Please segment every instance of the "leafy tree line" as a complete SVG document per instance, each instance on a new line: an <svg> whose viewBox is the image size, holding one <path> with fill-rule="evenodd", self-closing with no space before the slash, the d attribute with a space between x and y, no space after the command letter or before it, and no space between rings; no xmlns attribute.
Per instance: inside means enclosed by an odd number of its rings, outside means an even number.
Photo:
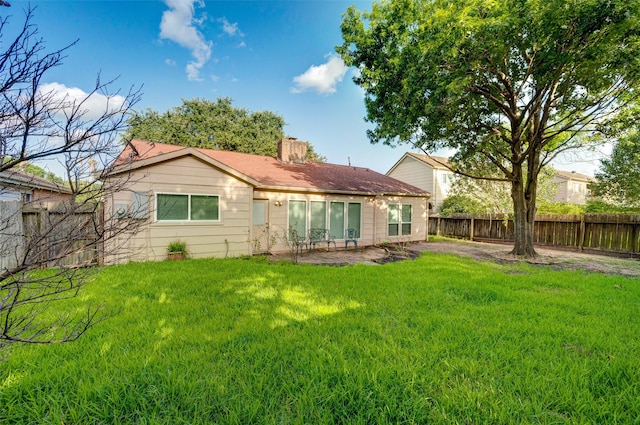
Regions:
<svg viewBox="0 0 640 425"><path fill-rule="evenodd" d="M284 129L285 122L283 117L271 111L263 111L251 112L243 108L234 107L230 98L224 97L213 101L202 99L183 100L183 104L163 113L148 109L143 112L133 112L127 122L129 126L124 135L125 140L138 139L184 146L215 149L275 157L277 153L277 142L284 137ZM316 152L313 146L308 144L307 160L323 162L327 159Z"/></svg>

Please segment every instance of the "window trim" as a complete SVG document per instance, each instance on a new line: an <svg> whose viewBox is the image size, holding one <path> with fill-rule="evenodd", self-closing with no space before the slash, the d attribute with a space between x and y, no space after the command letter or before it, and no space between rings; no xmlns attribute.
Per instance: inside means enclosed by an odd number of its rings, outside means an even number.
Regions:
<svg viewBox="0 0 640 425"><path fill-rule="evenodd" d="M363 206L362 208L363 202L361 201L346 201L345 204L346 213L345 215L346 221L345 226L346 224L347 228L352 228L350 227L348 218L349 206L351 204L358 204L360 205L359 218L359 228L355 230L357 231L356 235L359 237L362 237L362 232L363 210ZM346 235L345 233L345 237L346 239Z"/></svg>
<svg viewBox="0 0 640 425"><path fill-rule="evenodd" d="M312 202L325 203L325 228L330 229L331 211L331 203L338 202L343 204L343 217L345 229L342 230L343 234L342 238L336 238L336 240L344 240L346 237L346 230L349 226L348 220L349 204L356 204L360 205L360 209L358 235L362 236L363 206L364 202L355 200L331 198L329 198L322 200L306 199L302 198L292 198L287 200L287 228L290 229L291 227L289 212L290 204L293 201L301 201L306 203L305 214L305 228L308 233L311 225L311 206Z"/></svg>
<svg viewBox="0 0 640 425"><path fill-rule="evenodd" d="M304 225L305 233L304 237L306 237L306 233L309 231L308 226L310 219L309 214L309 200L301 198L293 198L287 200L287 212L286 210L287 218L287 234L292 228L292 224L290 221L291 215L290 217L291 211L291 202L304 202L305 206L304 213L305 221Z"/></svg>
<svg viewBox="0 0 640 425"><path fill-rule="evenodd" d="M203 193L195 193L187 192L189 193L175 192L154 192L154 221L158 223L221 223L222 219L221 197L219 194ZM187 196L187 218L185 219L174 220L158 219L158 195L174 195ZM218 197L217 219L195 220L191 218L191 196L214 197Z"/></svg>
<svg viewBox="0 0 640 425"><path fill-rule="evenodd" d="M387 237L397 237L412 236L413 232L413 203L389 203L387 207ZM398 222L390 221L389 215L392 205L397 206L398 216ZM410 206L410 211L411 217L410 221L403 221L403 210L402 212L404 206ZM390 235L389 229L390 225L398 225L398 234L394 235ZM410 225L410 232L406 234L403 233L403 225L408 224Z"/></svg>

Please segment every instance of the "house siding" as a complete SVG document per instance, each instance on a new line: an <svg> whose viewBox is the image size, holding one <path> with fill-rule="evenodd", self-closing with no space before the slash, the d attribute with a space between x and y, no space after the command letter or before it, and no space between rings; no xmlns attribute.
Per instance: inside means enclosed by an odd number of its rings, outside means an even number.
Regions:
<svg viewBox="0 0 640 425"><path fill-rule="evenodd" d="M291 187L287 173L280 175L279 185L274 187L272 175L263 178L270 186L261 188L261 180L214 159L211 163L207 157L201 157L198 152L177 156L170 153L165 158L140 164L129 174L115 174L105 184L120 184L123 179L129 179L127 190L113 190L113 195L106 200L105 219L125 217L146 219L137 231L114 239L104 251L115 253L105 257L105 263L109 264L133 261L159 261L166 258L166 248L172 240L185 241L191 258L218 257L233 257L269 251L273 253L287 252L289 248L286 241L289 227L289 205L292 200L306 201L306 230L310 227L310 202L340 202L361 204L359 248L386 242L404 242L425 240L427 235L428 193L400 182L389 182L387 178L372 180L384 189L375 189L376 193L388 192L407 194L396 196L365 194L371 189L358 186L356 190L346 183L340 193L332 193L333 189L324 189L321 193L317 187ZM168 194L219 195L220 214L219 220L203 221L156 221L156 197L158 193ZM411 235L388 237L388 207L389 203L412 204ZM266 206L263 226L261 216L254 226L254 205ZM282 173L280 166L271 164L271 172ZM336 248L344 248L344 239L336 239ZM143 214L135 205L148 205ZM354 172L350 169L337 167L338 172ZM346 208L344 225L348 227L348 208ZM321 173L317 173L322 183L326 177ZM359 173L369 173L369 169L361 169ZM325 227L331 227L328 216ZM259 166L262 162L250 157Z"/></svg>
<svg viewBox="0 0 640 425"><path fill-rule="evenodd" d="M115 193L107 202L106 208L107 214L115 214L118 206L126 205L130 206L132 202L132 192L146 193L148 197L147 223L136 233L115 240L117 254L105 258L105 263L116 263L129 261L158 261L166 258L166 248L171 241L178 240L186 242L190 257L195 258L236 256L249 254L248 230L251 224L251 203L253 190L251 186L210 166L192 157L182 157L167 163L156 164L132 173L128 190ZM158 193L218 195L220 206L220 220L199 222L161 222L155 220L155 195ZM113 251L107 247L106 252Z"/></svg>
<svg viewBox="0 0 640 425"><path fill-rule="evenodd" d="M375 230L375 238L374 243L379 244L385 242L389 242L393 243L400 242L408 242L423 241L427 240L428 228L428 203L425 198L405 197L395 197L381 196L376 199ZM388 236L388 208L390 204L408 204L412 205L411 235Z"/></svg>
<svg viewBox="0 0 640 425"><path fill-rule="evenodd" d="M588 184L587 182L559 177L556 177L551 180L551 183L556 185L557 192L553 200L560 202L567 202L582 205L586 204L588 193ZM574 190L574 184L579 186L579 190Z"/></svg>
<svg viewBox="0 0 640 425"><path fill-rule="evenodd" d="M445 178L448 179L455 174L448 170L434 167L410 156L404 156L400 161L387 175L391 177L427 191L431 193L430 201L435 212L440 211L443 201L448 194L448 190L450 187L450 182L444 182Z"/></svg>

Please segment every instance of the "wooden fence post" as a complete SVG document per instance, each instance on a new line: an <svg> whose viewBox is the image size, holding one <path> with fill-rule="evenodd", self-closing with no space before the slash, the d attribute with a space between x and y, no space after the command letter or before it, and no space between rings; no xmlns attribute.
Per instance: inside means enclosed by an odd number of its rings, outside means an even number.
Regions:
<svg viewBox="0 0 640 425"><path fill-rule="evenodd" d="M469 237L470 241L473 241L474 239L474 218L475 217L471 216L470 223L470 232Z"/></svg>
<svg viewBox="0 0 640 425"><path fill-rule="evenodd" d="M579 251L583 251L585 238L586 228L585 217L583 213L581 216L580 222L579 233L578 238L579 236L578 243L578 249Z"/></svg>

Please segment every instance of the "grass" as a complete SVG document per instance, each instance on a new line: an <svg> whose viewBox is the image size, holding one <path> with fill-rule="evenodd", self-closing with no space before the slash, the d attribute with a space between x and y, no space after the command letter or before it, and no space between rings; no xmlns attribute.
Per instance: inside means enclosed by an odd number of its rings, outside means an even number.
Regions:
<svg viewBox="0 0 640 425"><path fill-rule="evenodd" d="M148 263L105 268L70 307L91 301L105 301L115 314L74 343L51 346L14 346L0 367L0 423L11 423L268 424L321 424L584 423L638 423L640 416L640 314L640 280L576 272L561 272L526 265L504 266L445 255L425 254L417 260L377 266L321 267L243 259Z"/></svg>

